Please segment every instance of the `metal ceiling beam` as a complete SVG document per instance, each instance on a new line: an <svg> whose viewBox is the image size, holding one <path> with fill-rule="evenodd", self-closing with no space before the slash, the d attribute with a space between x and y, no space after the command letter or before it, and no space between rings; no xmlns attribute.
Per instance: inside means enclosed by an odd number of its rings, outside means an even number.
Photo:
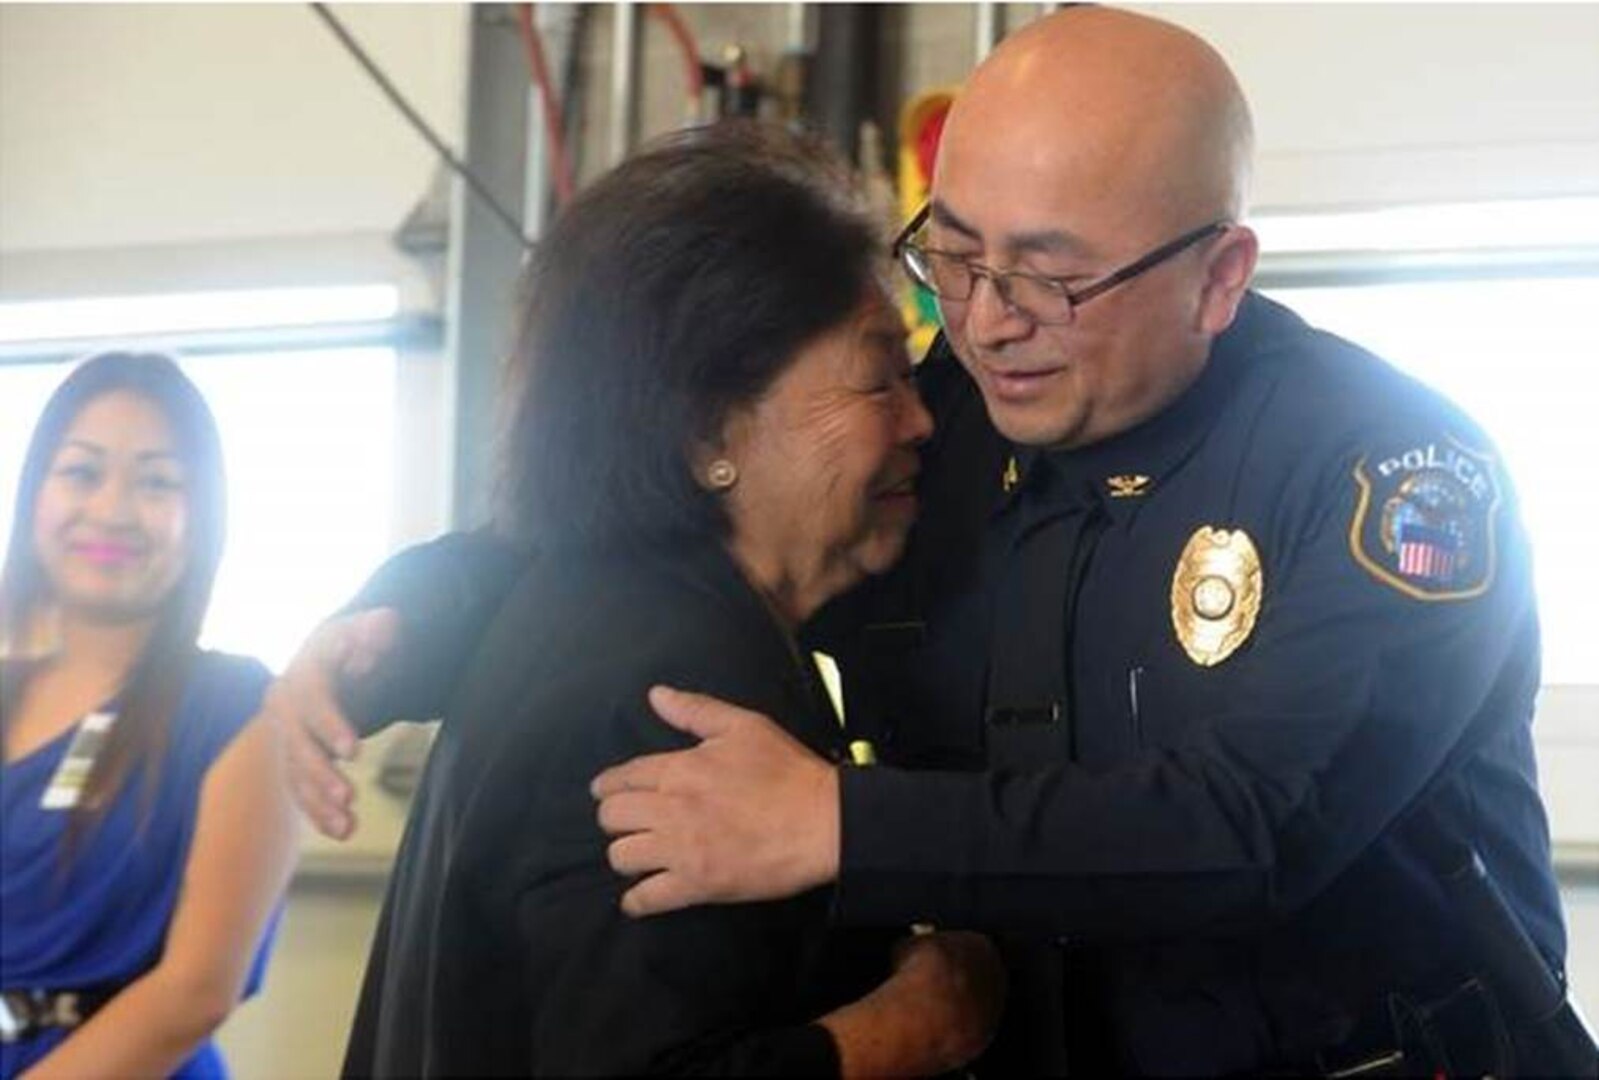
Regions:
<svg viewBox="0 0 1599 1080"><path fill-rule="evenodd" d="M454 425L451 506L454 527L472 528L488 521L492 447L502 358L509 347L524 245L458 180L452 189L452 218L446 292L446 356L453 369ZM525 182L529 124L529 80L526 61L512 12L506 4L468 5L470 22L464 162L504 206L520 212L528 191Z"/></svg>

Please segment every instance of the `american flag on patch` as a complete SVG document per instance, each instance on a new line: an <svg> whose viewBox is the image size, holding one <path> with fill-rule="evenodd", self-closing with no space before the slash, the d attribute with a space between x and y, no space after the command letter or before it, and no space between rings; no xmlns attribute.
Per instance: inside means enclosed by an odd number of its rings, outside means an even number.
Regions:
<svg viewBox="0 0 1599 1080"><path fill-rule="evenodd" d="M1447 582L1454 576L1460 547L1460 539L1456 534L1448 530L1411 522L1400 524L1398 542L1398 570L1405 576L1433 582Z"/></svg>

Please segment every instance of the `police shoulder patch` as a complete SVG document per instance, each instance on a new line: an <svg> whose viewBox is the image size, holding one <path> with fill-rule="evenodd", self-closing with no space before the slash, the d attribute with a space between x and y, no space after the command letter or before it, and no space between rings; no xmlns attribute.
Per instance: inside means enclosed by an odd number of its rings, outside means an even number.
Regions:
<svg viewBox="0 0 1599 1080"><path fill-rule="evenodd" d="M1495 574L1497 520L1502 491L1494 458L1445 435L1434 439L1420 439L1361 457L1352 471L1357 497L1348 540L1354 560L1377 580L1416 600L1427 601L1467 600L1485 593L1491 585Z"/></svg>

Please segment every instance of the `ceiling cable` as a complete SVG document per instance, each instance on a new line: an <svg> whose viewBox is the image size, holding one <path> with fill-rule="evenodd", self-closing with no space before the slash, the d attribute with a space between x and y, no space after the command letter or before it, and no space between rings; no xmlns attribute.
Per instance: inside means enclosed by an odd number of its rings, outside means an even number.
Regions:
<svg viewBox="0 0 1599 1080"><path fill-rule="evenodd" d="M523 247L532 247L531 243L523 233L521 224L493 195L479 178L462 162L397 90L391 81L361 47L345 27L322 2L309 3L311 9L327 26L393 105L448 166L460 177L493 215L513 234Z"/></svg>

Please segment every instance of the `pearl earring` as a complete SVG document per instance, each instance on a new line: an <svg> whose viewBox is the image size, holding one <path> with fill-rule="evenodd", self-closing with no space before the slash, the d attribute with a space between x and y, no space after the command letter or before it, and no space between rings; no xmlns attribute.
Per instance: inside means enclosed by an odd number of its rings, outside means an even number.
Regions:
<svg viewBox="0 0 1599 1080"><path fill-rule="evenodd" d="M734 486L738 478L737 469L733 462L726 459L718 459L710 463L707 469L707 479L711 487L716 490L727 490Z"/></svg>

